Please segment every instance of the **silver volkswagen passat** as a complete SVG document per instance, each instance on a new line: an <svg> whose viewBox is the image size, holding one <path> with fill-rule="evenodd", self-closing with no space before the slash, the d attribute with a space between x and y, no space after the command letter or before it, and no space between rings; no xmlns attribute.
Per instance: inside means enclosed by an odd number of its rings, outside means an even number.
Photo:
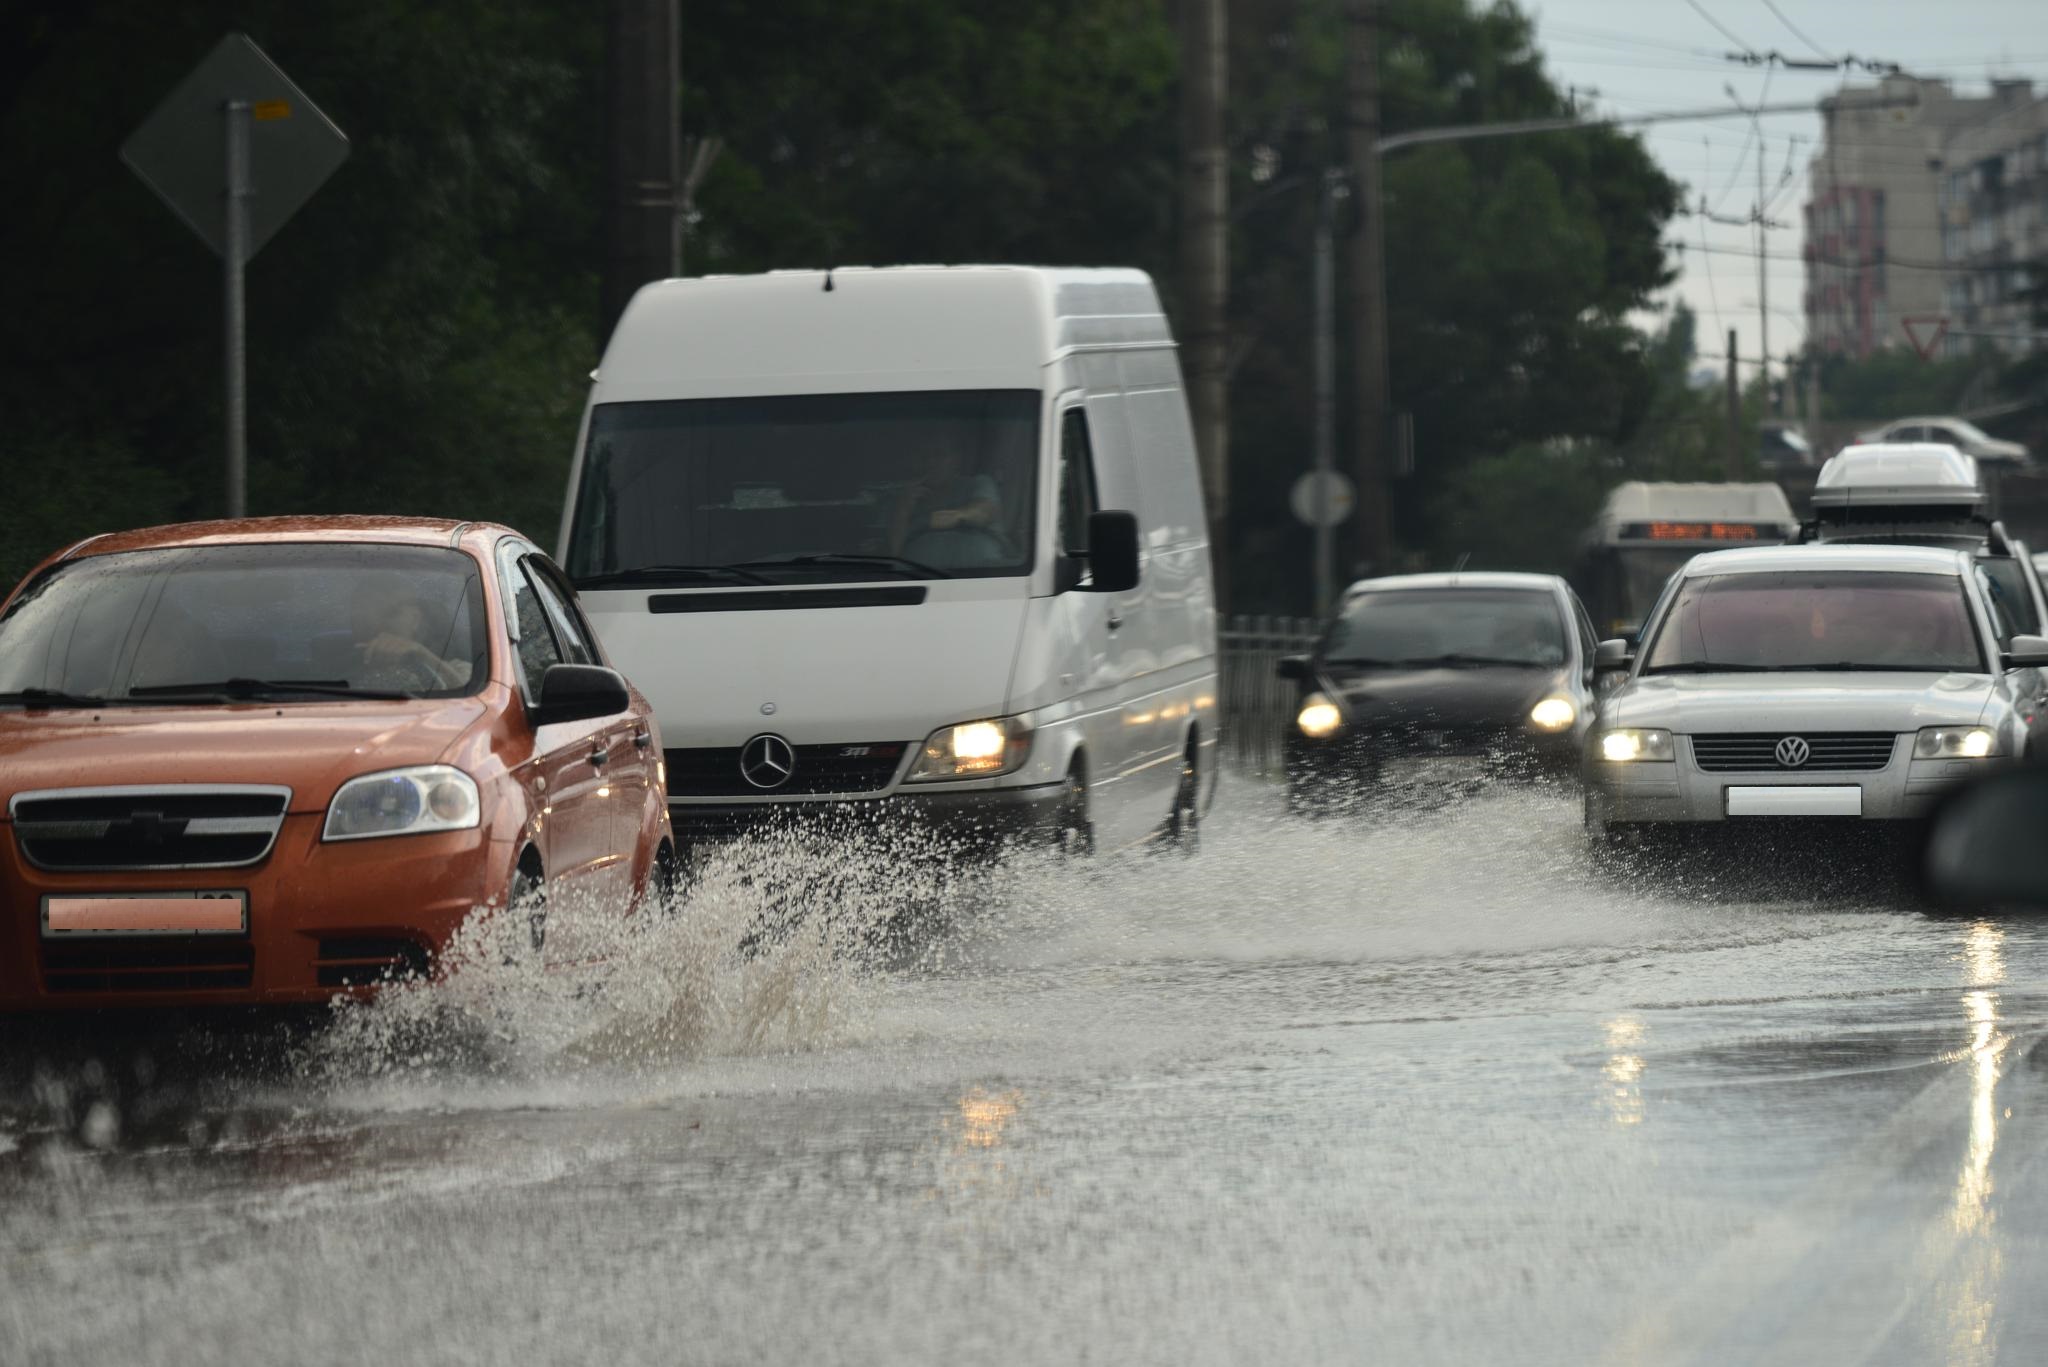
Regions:
<svg viewBox="0 0 2048 1367"><path fill-rule="evenodd" d="M1900 820L1925 816L1946 788L2042 744L2048 639L2011 633L1974 557L1967 552L1921 547L1816 545L1732 550L1698 555L1664 594L1633 652L1620 640L1601 644L1598 664L1627 676L1603 697L1583 762L1588 833L1608 838L1646 827L1800 817Z"/></svg>

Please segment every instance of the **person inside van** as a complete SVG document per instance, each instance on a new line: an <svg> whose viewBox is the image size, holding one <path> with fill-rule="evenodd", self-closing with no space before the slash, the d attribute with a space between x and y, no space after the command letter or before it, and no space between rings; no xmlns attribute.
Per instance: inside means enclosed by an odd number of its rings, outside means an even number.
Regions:
<svg viewBox="0 0 2048 1367"><path fill-rule="evenodd" d="M997 536L1001 518L1000 491L995 481L985 473L968 474L956 448L947 443L932 444L923 454L920 471L899 493L891 541L896 554L917 555L912 546L930 534L978 531L991 538ZM943 547L950 539L937 543Z"/></svg>

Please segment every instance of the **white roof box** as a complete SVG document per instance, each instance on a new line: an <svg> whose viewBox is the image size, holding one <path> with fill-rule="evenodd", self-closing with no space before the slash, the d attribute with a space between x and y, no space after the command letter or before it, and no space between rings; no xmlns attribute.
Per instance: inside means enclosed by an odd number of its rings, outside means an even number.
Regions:
<svg viewBox="0 0 2048 1367"><path fill-rule="evenodd" d="M1811 498L1814 511L1856 512L1890 508L1941 509L1965 514L1980 509L1986 500L1976 461L1950 445L1936 443L1874 444L1847 446L1822 466Z"/></svg>

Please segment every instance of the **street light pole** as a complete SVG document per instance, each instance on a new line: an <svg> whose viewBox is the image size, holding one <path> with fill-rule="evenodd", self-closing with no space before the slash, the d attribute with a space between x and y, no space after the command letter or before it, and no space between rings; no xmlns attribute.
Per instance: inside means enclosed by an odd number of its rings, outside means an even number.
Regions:
<svg viewBox="0 0 2048 1367"><path fill-rule="evenodd" d="M228 100L223 104L225 173L224 297L225 327L225 515L230 518L246 517L246 472L247 468L246 309L245 269L248 256L249 136L252 106L248 100Z"/></svg>

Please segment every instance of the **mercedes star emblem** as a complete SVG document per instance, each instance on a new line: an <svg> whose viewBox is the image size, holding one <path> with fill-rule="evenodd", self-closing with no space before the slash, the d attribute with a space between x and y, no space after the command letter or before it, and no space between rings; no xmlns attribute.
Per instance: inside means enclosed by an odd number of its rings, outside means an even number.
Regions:
<svg viewBox="0 0 2048 1367"><path fill-rule="evenodd" d="M1782 768L1797 768L1805 765L1810 757L1810 746L1806 740L1797 736L1789 736L1780 740L1775 747L1775 757Z"/></svg>
<svg viewBox="0 0 2048 1367"><path fill-rule="evenodd" d="M784 737L773 733L762 733L747 741L740 751L739 766L742 777L754 788L765 791L779 788L789 781L794 771L795 759L793 747Z"/></svg>

